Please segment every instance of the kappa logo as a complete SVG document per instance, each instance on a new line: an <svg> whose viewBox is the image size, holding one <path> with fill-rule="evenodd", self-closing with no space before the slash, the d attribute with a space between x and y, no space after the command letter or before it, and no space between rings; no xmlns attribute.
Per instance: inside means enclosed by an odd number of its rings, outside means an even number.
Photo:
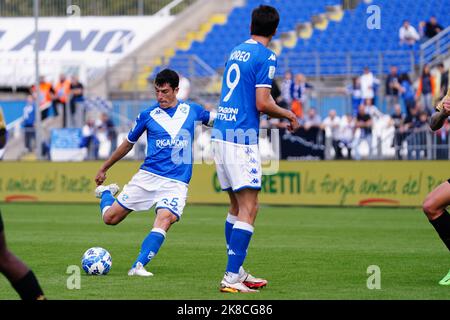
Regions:
<svg viewBox="0 0 450 320"><path fill-rule="evenodd" d="M160 114L161 112L160 108L159 110L158 108L155 112L155 114Z"/></svg>
<svg viewBox="0 0 450 320"><path fill-rule="evenodd" d="M252 149L248 148L246 148L245 153L248 155L254 153Z"/></svg>
<svg viewBox="0 0 450 320"><path fill-rule="evenodd" d="M229 249L231 250L228 250L228 255L236 255L236 254L233 250Z"/></svg>
<svg viewBox="0 0 450 320"><path fill-rule="evenodd" d="M275 61L276 61L276 57L275 54L271 54L269 58L268 59L268 60Z"/></svg>
<svg viewBox="0 0 450 320"><path fill-rule="evenodd" d="M156 254L152 251L150 251L148 255L148 259L151 260L155 255Z"/></svg>

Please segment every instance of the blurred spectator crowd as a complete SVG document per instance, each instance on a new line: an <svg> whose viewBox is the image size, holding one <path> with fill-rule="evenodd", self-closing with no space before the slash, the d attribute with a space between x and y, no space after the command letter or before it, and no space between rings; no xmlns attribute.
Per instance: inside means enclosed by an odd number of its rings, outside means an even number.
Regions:
<svg viewBox="0 0 450 320"><path fill-rule="evenodd" d="M351 83L343 91L348 95L351 101L351 112L339 115L333 108L327 111L328 115L322 119L316 108L310 106L311 97L314 93L314 88L302 74L293 75L289 72L285 73L284 78L279 81L274 81L272 92L274 98L280 106L291 110L296 114L301 125L306 130L314 127L324 130L332 153L328 158L341 159L362 159L362 152L367 160L377 158L376 154L389 147L394 149L393 158L415 160L428 158L430 150L430 145L434 145L436 155L432 158L443 159L449 159L449 124L447 120L443 127L435 134L431 134L428 123L434 107L445 95L448 89L448 82L449 70L441 63L431 71L429 65L424 65L418 78L412 81L407 73L399 73L397 66L391 66L389 73L383 81L379 79L366 67L361 75L353 78ZM263 122L262 126L274 128L285 128L288 123L275 119L268 119ZM382 96L378 93L383 91Z"/></svg>

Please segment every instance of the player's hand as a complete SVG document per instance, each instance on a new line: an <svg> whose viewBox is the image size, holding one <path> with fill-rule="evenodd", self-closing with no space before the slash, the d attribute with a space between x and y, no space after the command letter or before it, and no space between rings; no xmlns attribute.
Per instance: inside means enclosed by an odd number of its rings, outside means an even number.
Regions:
<svg viewBox="0 0 450 320"><path fill-rule="evenodd" d="M98 187L100 185L106 180L106 171L102 169L100 169L97 174L95 178L95 181Z"/></svg>
<svg viewBox="0 0 450 320"><path fill-rule="evenodd" d="M294 113L291 112L291 116L288 118L289 122L289 125L287 127L288 131L292 133L298 130L300 126L300 125L297 118Z"/></svg>

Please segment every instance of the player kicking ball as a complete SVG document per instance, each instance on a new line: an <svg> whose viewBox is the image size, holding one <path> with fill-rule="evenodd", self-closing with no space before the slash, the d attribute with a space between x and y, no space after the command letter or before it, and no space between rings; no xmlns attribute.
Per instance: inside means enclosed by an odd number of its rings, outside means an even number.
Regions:
<svg viewBox="0 0 450 320"><path fill-rule="evenodd" d="M446 209L450 204L450 179L449 179L438 186L428 194L423 204L423 210L430 222L437 232L441 239L450 251L450 215ZM450 115L450 88L445 96L436 107L436 111L431 118L430 123L430 128L435 131L441 128L446 120ZM438 283L441 285L450 285L450 270L447 275Z"/></svg>
<svg viewBox="0 0 450 320"><path fill-rule="evenodd" d="M166 69L157 74L154 83L157 99L157 103L140 113L137 118L134 126L130 131L127 138L102 165L95 178L97 186L95 192L97 197L101 198L100 207L104 223L108 225L117 225L133 211L146 211L155 205L156 216L154 221L153 228L142 243L139 255L128 272L128 276L153 276L144 267L153 259L160 249L172 224L178 221L182 216L187 196L188 186L192 173L192 147L195 125L200 122L205 125L212 126L215 116L198 104L178 101L176 97L178 92L179 76L175 71ZM106 173L113 165L127 154L145 131L147 132L147 151L145 159L139 170L125 186L120 194L114 198L119 189L116 184L102 185L106 179Z"/></svg>

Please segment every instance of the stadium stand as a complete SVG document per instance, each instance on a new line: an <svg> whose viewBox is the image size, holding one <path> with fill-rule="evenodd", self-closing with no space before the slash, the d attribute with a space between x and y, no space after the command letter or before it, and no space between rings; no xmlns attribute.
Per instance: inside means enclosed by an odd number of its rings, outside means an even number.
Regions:
<svg viewBox="0 0 450 320"><path fill-rule="evenodd" d="M288 68L295 73L301 72L307 75L316 75L316 59L326 60L321 66L321 75L343 75L349 72L353 74L361 72L363 67L367 65L373 70L378 69L378 56L369 52L380 52L384 54L383 72L387 72L390 65L397 65L404 72L411 72L411 49L414 53L414 58L419 61L419 43L411 47L400 45L397 33L404 19L409 20L411 25L418 26L420 21L425 21L434 14L438 21L445 26L450 25L450 17L445 13L444 2L439 0L399 1L379 0L368 3L361 1L354 10L333 10L333 6L339 5L341 1L335 0L280 1L274 0L260 1L248 0L245 6L236 8L229 14L226 24L214 26L203 41L195 40L189 49L180 48L168 65L178 69L183 67L179 62L189 55L197 56L214 69L221 69L228 53L236 44L248 38L249 29L241 26L250 24L250 12L258 3L265 3L277 7L282 17L277 36L274 40L287 39L279 57L279 66L277 73L281 76ZM381 28L370 30L366 26L368 14L367 10L370 5L382 6ZM349 69L345 53L350 53L351 65ZM186 66L180 72L189 72ZM334 59L330 59L330 55L336 55ZM208 75L200 70L200 75ZM312 53L319 55L311 58ZM303 58L310 61L302 62ZM308 28L308 23L314 27ZM295 37L288 36L293 33Z"/></svg>

